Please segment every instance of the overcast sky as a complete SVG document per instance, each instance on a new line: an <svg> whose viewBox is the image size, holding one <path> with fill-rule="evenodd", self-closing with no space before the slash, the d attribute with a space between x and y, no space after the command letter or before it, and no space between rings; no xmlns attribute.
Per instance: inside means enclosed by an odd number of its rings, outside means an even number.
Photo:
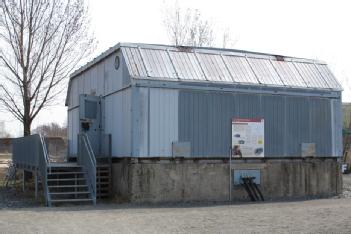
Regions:
<svg viewBox="0 0 351 234"><path fill-rule="evenodd" d="M230 28L232 39L236 41L234 48L292 56L318 59L326 61L344 88L343 101L351 102L351 82L347 81L351 74L350 58L351 50L351 15L350 11L351 1L335 0L295 0L291 1L277 0L217 0L213 1L197 0L178 0L179 5L183 8L199 9L203 16L210 20L214 28L219 32L225 28ZM99 43L94 56L113 46L119 42L134 42L164 44L170 44L162 21L164 6L174 4L174 1L156 0L128 0L122 1L118 0L88 0L91 18L92 28ZM56 121L61 124L66 123L66 110L63 100L61 105L44 111L34 124ZM19 122L7 120L6 125L7 130L16 135L21 134L21 126Z"/></svg>

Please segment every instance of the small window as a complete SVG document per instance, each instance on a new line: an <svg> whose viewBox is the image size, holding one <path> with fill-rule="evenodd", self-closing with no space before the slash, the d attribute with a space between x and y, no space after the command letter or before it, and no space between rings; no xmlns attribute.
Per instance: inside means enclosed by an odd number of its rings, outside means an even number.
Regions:
<svg viewBox="0 0 351 234"><path fill-rule="evenodd" d="M120 65L120 59L118 55L115 57L114 66L116 70L118 70Z"/></svg>
<svg viewBox="0 0 351 234"><path fill-rule="evenodd" d="M98 102L94 101L85 100L85 118L90 119L96 119L97 111L97 103Z"/></svg>

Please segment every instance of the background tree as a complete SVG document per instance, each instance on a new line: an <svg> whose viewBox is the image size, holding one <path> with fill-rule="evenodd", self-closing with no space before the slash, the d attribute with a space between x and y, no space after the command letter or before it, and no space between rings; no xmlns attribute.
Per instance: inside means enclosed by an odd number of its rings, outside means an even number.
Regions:
<svg viewBox="0 0 351 234"><path fill-rule="evenodd" d="M40 125L33 130L34 134L35 133L41 134L47 137L59 137L66 138L67 136L67 126L60 126L59 124L52 122L53 123Z"/></svg>
<svg viewBox="0 0 351 234"><path fill-rule="evenodd" d="M17 119L23 123L23 134L28 136L31 132L31 124L42 109L54 103L65 89L65 84L70 73L77 68L77 64L93 50L94 39L89 32L89 20L87 16L87 8L82 0L1 0L0 7L0 103Z"/></svg>
<svg viewBox="0 0 351 234"><path fill-rule="evenodd" d="M190 46L199 47L206 46L210 47L215 46L226 48L234 45L237 42L231 39L231 33L228 26L221 32L216 33L212 22L204 17L198 9L191 9L189 8L185 9L179 6L178 1L173 5L164 5L163 23L169 36L171 43L176 46ZM214 36L216 35L220 35L219 37Z"/></svg>
<svg viewBox="0 0 351 234"><path fill-rule="evenodd" d="M177 46L212 46L214 37L213 36L213 30L209 21L203 18L199 10L187 9L182 9L176 1L175 6L165 6L164 17L163 21L172 43Z"/></svg>

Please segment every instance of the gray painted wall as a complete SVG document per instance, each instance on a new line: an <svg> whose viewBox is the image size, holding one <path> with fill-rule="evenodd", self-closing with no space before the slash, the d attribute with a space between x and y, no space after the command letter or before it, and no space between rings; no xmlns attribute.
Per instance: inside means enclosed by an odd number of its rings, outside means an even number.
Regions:
<svg viewBox="0 0 351 234"><path fill-rule="evenodd" d="M228 92L202 91L192 90L142 87L133 87L132 122L132 131L133 157L172 157L172 142L190 142L191 148L191 157L228 157L231 140L231 121L232 117L249 118L263 117L265 121L265 157L301 157L301 143L316 143L316 155L322 157L341 156L342 151L340 99L318 97L279 95Z"/></svg>
<svg viewBox="0 0 351 234"><path fill-rule="evenodd" d="M117 51L74 78L71 82L71 86L69 90L68 109L68 129L69 151L69 156L75 156L77 153L77 135L79 132L79 96L82 94L94 95L104 97L105 99L104 105L105 113L103 121L106 127L106 133L111 133L113 142L112 147L112 154L120 156L131 156L131 91L127 89L131 82L124 59L120 51ZM115 57L119 55L120 61L120 67L115 70Z"/></svg>
<svg viewBox="0 0 351 234"><path fill-rule="evenodd" d="M333 122L333 118L337 119L341 117L337 110L341 101L325 98L288 96L274 95L250 94L226 93L187 91L180 91L179 98L179 141L187 141L191 143L191 155L194 157L222 157L227 156L231 142L231 120L233 117L244 118L253 118L262 117L265 121L265 156L272 157L279 157L281 156L292 157L301 155L301 143L316 143L316 152L317 156L340 156L341 128L338 124L342 120ZM334 108L330 103L334 102Z"/></svg>

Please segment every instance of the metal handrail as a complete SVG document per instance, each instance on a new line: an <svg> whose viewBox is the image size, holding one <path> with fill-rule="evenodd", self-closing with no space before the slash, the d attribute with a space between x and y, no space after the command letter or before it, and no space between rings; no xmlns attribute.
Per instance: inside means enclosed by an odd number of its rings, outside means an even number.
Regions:
<svg viewBox="0 0 351 234"><path fill-rule="evenodd" d="M92 197L94 204L96 204L96 159L92 148L88 137L85 133L82 133L78 135L78 152L77 163L82 166L83 166L84 170L86 170L87 180L89 184L89 187L91 191Z"/></svg>
<svg viewBox="0 0 351 234"><path fill-rule="evenodd" d="M51 205L47 183L47 179L48 167L50 171L51 169L50 164L50 160L47 149L44 137L40 134L39 136L41 145L42 157L39 158L39 166L38 164L39 171L41 175L42 180L42 184L47 205Z"/></svg>

